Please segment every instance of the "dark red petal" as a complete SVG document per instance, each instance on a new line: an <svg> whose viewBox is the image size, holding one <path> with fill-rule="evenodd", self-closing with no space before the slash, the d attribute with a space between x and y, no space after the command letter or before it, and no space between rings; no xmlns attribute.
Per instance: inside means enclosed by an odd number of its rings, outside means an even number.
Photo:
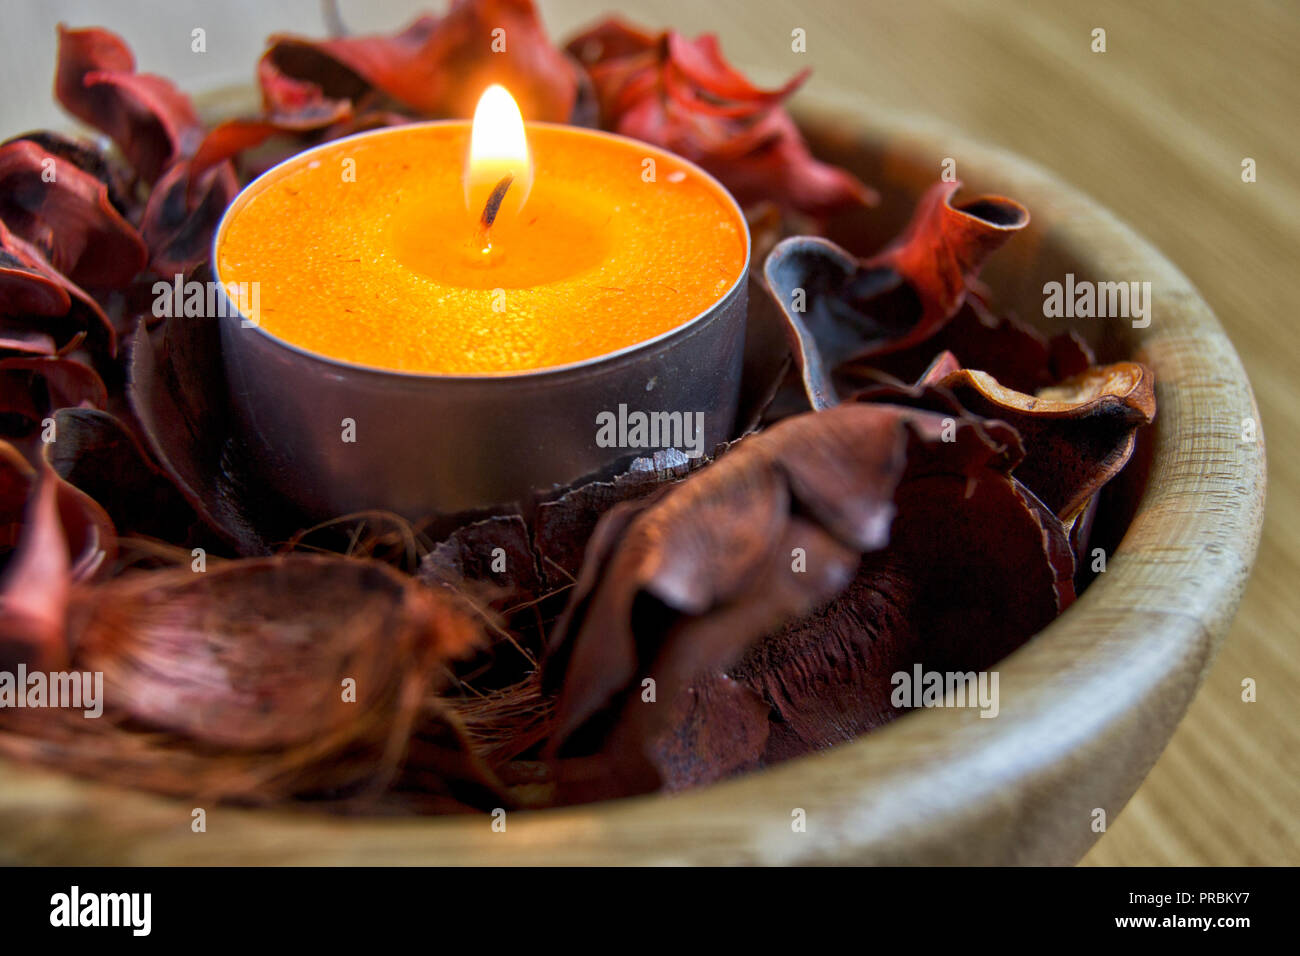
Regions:
<svg viewBox="0 0 1300 956"><path fill-rule="evenodd" d="M241 454L229 454L233 437L217 319L207 316L169 319L152 335L143 323L137 328L130 350L126 396L154 459L159 463L194 510L215 531L244 555L263 555L307 524L287 503L272 501L263 488L244 471Z"/></svg>
<svg viewBox="0 0 1300 956"><path fill-rule="evenodd" d="M508 87L527 120L568 121L574 107L579 86L575 66L550 43L531 0L456 0L445 17L422 16L396 35L372 35L315 41L287 35L271 36L269 56L285 75L318 83L328 97L355 98L363 87L371 87L426 115L469 117L482 90L495 81ZM493 52L494 30L504 30L505 51Z"/></svg>
<svg viewBox="0 0 1300 956"><path fill-rule="evenodd" d="M77 284L105 288L123 288L144 266L148 253L138 233L113 206L104 183L70 162L45 151L33 141L19 140L0 148L0 217L14 233L40 249L53 266Z"/></svg>
<svg viewBox="0 0 1300 956"><path fill-rule="evenodd" d="M16 356L0 358L0 377L12 381L4 392L11 394L15 382L20 383L30 392L38 388L46 401L33 401L43 415L58 409L83 407L104 408L107 402L107 389L95 369L73 358Z"/></svg>
<svg viewBox="0 0 1300 956"><path fill-rule="evenodd" d="M75 318L94 323L95 338L104 340L106 354L116 355L116 329L95 299L56 270L37 248L11 232L0 218L0 315L23 317L37 316L56 317L70 314Z"/></svg>
<svg viewBox="0 0 1300 956"><path fill-rule="evenodd" d="M155 187L146 206L140 230L150 252L150 265L153 271L167 277L188 273L209 260L213 235L228 205L238 193L239 185L232 165L228 161L220 163L191 181L191 161L185 161L172 166Z"/></svg>
<svg viewBox="0 0 1300 956"><path fill-rule="evenodd" d="M279 134L303 134L323 130L353 116L353 106L349 100L326 98L319 85L285 76L275 65L268 54L259 61L258 74L263 93L264 112L260 117L234 119L221 123L209 131L195 153L190 168L191 183L200 179L208 169L247 150L260 145L272 136Z"/></svg>
<svg viewBox="0 0 1300 956"><path fill-rule="evenodd" d="M61 478L90 496L104 508L121 534L141 534L165 541L184 542L197 517L167 476L154 464L137 439L123 423L109 413L98 410L64 408L54 415L57 440L45 446L44 455Z"/></svg>
<svg viewBox="0 0 1300 956"><path fill-rule="evenodd" d="M888 343L887 351L897 350L926 339L955 314L965 299L967 290L988 256L1029 223L1029 213L1021 204L1001 196L981 196L954 206L951 199L960 188L961 182L940 182L932 186L921 198L906 229L884 251L862 262L865 269L888 268L900 274L919 296L923 310L913 330Z"/></svg>
<svg viewBox="0 0 1300 956"><path fill-rule="evenodd" d="M163 77L135 73L135 60L126 44L116 35L100 28L76 30L60 25L55 94L61 104L73 115L110 136L141 177L151 183L178 157L190 154L197 146L203 130L189 98Z"/></svg>
<svg viewBox="0 0 1300 956"><path fill-rule="evenodd" d="M20 135L0 144L5 146L18 141L32 142L46 152L69 162L99 180L107 187L109 198L116 210L129 218L136 205L131 175L124 165L91 142L72 138L50 130L39 130Z"/></svg>
<svg viewBox="0 0 1300 956"><path fill-rule="evenodd" d="M0 319L0 353L13 352L23 354L49 356L55 354L57 346L52 336L44 332L10 320ZM0 265L0 303L5 301L4 285L6 281L4 268ZM0 315L5 312L4 306L0 304Z"/></svg>
<svg viewBox="0 0 1300 956"><path fill-rule="evenodd" d="M572 38L566 45L566 49L584 65L590 67L613 60L618 60L652 51L660 41L655 35L637 28L617 17L610 17Z"/></svg>
<svg viewBox="0 0 1300 956"><path fill-rule="evenodd" d="M16 546L0 577L0 668L21 662L35 669L57 669L67 661L68 647L64 630L71 582L90 580L108 565L116 551L114 527L106 514L91 498L65 482L43 461L39 472L34 471L11 445L0 441L0 526L5 529L4 539Z"/></svg>
<svg viewBox="0 0 1300 956"><path fill-rule="evenodd" d="M803 70L780 88L768 91L758 88L723 60L716 35L704 35L692 41L671 30L666 34L667 62L663 71L664 90L683 104L705 115L756 118L765 109L778 105L792 94L810 75L810 69Z"/></svg>
<svg viewBox="0 0 1300 956"><path fill-rule="evenodd" d="M726 62L713 35L690 41L671 31L655 38L615 20L601 24L572 40L568 48L587 66L600 103L604 127L661 146L699 163L733 192L742 205L770 202L820 220L843 208L874 204L876 195L848 172L816 161L794 123L780 105L807 77L803 72L777 90L760 90Z"/></svg>

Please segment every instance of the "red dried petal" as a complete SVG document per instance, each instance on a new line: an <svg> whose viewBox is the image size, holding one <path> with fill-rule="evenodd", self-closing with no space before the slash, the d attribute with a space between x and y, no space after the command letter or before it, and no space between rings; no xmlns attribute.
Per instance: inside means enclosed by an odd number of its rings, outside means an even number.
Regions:
<svg viewBox="0 0 1300 956"><path fill-rule="evenodd" d="M58 477L43 461L38 475L11 445L0 441L0 526L6 543L16 545L0 578L0 667L7 668L21 661L34 669L58 669L67 660L68 646L63 632L71 582L92 579L112 558L116 551L114 525L93 500Z"/></svg>
<svg viewBox="0 0 1300 956"><path fill-rule="evenodd" d="M239 191L239 183L231 162L224 161L196 177L190 177L193 160L174 164L156 185L146 206L141 225L141 233L149 249L151 270L166 277L188 273L209 260L213 235L227 207Z"/></svg>
<svg viewBox="0 0 1300 956"><path fill-rule="evenodd" d="M907 226L897 239L881 252L861 263L864 270L887 268L899 274L919 296L922 311L912 329L873 351L896 351L928 338L953 316L965 300L967 291L988 256L1029 223L1029 212L1019 203L1001 196L980 196L954 206L951 200L961 186L961 182L940 182L931 187L920 199Z"/></svg>
<svg viewBox="0 0 1300 956"><path fill-rule="evenodd" d="M526 119L565 122L571 117L577 97L578 79L574 64L550 43L531 0L456 0L444 17L422 16L395 35L373 35L316 41L287 35L271 36L268 55L283 75L317 83L328 97L354 99L363 88L373 88L428 116L471 116L479 94L491 83L501 83L511 91ZM505 50L495 53L492 45L498 36L505 42Z"/></svg>
<svg viewBox="0 0 1300 956"><path fill-rule="evenodd" d="M76 30L60 25L55 85L55 94L61 104L73 115L110 136L142 179L152 183L178 158L196 149L203 132L190 99L169 81L156 75L135 73L135 58L121 37L101 28Z"/></svg>
<svg viewBox="0 0 1300 956"><path fill-rule="evenodd" d="M326 98L318 84L294 79L283 74L267 54L259 61L258 75L263 94L264 113L259 117L228 120L210 130L195 153L190 168L191 182L200 179L208 169L262 143L276 134L302 134L323 130L353 116L353 106L349 100Z"/></svg>
<svg viewBox="0 0 1300 956"><path fill-rule="evenodd" d="M52 336L44 332L8 320L0 319L0 353L13 352L24 354L49 356L55 354L57 346ZM6 296L5 285L7 281L6 270L3 266L3 253L0 253L0 315L5 311L4 304Z"/></svg>
<svg viewBox="0 0 1300 956"><path fill-rule="evenodd" d="M842 208L874 204L876 195L848 172L814 160L794 122L780 105L808 75L803 72L781 88L768 91L757 88L723 59L716 37L708 35L690 41L671 31L656 38L612 19L572 39L567 49L587 65L601 105L602 123L608 129L667 148L701 165L729 188L744 206L767 201L821 219Z"/></svg>
<svg viewBox="0 0 1300 956"><path fill-rule="evenodd" d="M0 218L0 315L23 317L37 316L54 317L73 314L95 324L96 337L105 340L105 351L111 356L116 354L116 329L95 299L53 267L36 247L11 232Z"/></svg>
<svg viewBox="0 0 1300 956"><path fill-rule="evenodd" d="M660 42L660 37L636 27L616 16L608 18L571 39L566 46L567 50L589 69L602 68L637 55L653 51Z"/></svg>
<svg viewBox="0 0 1300 956"><path fill-rule="evenodd" d="M111 204L105 184L68 161L47 152L32 141L20 140L0 148L0 216L12 232L38 247L53 266L75 283L102 288L122 288L145 266L147 251L138 233Z"/></svg>
<svg viewBox="0 0 1300 956"><path fill-rule="evenodd" d="M7 399L23 391L30 393L39 388L45 401L32 401L30 406L40 410L36 423L50 412L62 408L90 407L103 409L107 402L107 390L98 373L85 363L72 358L15 356L0 358L0 379L8 380L1 392ZM14 409L5 408L0 410L9 411Z"/></svg>
<svg viewBox="0 0 1300 956"><path fill-rule="evenodd" d="M46 152L67 161L102 182L107 188L110 201L116 210L129 218L136 205L132 183L132 176L125 166L91 142L72 138L50 130L40 130L22 134L0 144L4 146L20 141L32 142Z"/></svg>

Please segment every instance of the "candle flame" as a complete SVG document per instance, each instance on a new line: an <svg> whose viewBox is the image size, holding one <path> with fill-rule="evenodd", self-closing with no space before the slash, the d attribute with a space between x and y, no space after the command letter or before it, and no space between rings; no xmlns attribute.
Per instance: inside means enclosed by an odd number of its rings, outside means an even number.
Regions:
<svg viewBox="0 0 1300 956"><path fill-rule="evenodd" d="M518 214L528 196L533 178L532 163L522 116L514 99L504 87L495 84L486 88L477 105L472 126L469 153L464 179L467 208L485 231L497 220Z"/></svg>

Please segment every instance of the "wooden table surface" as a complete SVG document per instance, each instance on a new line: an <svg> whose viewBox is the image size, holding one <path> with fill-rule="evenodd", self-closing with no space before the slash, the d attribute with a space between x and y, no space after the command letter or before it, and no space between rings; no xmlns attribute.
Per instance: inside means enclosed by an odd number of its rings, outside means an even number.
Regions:
<svg viewBox="0 0 1300 956"><path fill-rule="evenodd" d="M803 0L799 4L769 0L541 0L551 34L559 37L613 9L642 24L720 34L728 57L766 82L812 66L807 95L837 86L886 107L923 111L1033 159L1094 196L1154 242L1200 289L1231 335L1252 378L1262 412L1270 459L1268 519L1256 569L1231 635L1179 731L1141 789L1084 861L1090 864L1300 864L1300 657L1296 649L1300 600L1300 417L1300 341L1293 326L1300 236L1300 109L1300 4L1179 0L1055 3L1003 0ZM0 42L0 69L7 92L0 106L0 133L60 121L49 100L55 21L106 25L122 33L136 50L142 69L167 73L192 91L250 77L265 34L275 30L321 33L320 8L313 0L233 0L219 5L141 0L32 0L6 4L6 31ZM342 15L353 29L393 29L426 4L396 0L342 0ZM209 53L191 54L188 37L196 25L208 30ZM1242 183L1240 165L1245 156L1257 160L1258 182ZM1256 703L1241 701L1241 682L1249 676L1259 685ZM807 53L790 51L791 30L806 30ZM1090 52L1094 28L1106 30L1107 52Z"/></svg>

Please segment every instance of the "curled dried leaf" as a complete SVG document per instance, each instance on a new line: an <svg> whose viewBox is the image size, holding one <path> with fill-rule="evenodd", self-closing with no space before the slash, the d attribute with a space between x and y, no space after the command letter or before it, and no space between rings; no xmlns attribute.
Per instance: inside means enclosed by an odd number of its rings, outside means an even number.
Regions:
<svg viewBox="0 0 1300 956"><path fill-rule="evenodd" d="M175 160L196 150L203 130L189 98L162 76L135 73L135 59L126 43L115 34L102 28L70 29L60 24L54 94L70 114L107 134L115 142L142 180L153 183Z"/></svg>
<svg viewBox="0 0 1300 956"><path fill-rule="evenodd" d="M46 151L30 140L18 140L0 148L0 217L12 232L38 248L54 267L78 284L104 288L122 288L145 266L147 251L136 229L114 208L104 183L72 163Z"/></svg>
<svg viewBox="0 0 1300 956"><path fill-rule="evenodd" d="M1155 419L1154 375L1141 363L1123 362L1087 370L1052 387L1040 389L1035 396L1007 388L985 372L965 369L951 372L937 383L950 391L971 413L1008 422L1022 436L1027 452L1026 460L1016 469L1016 476L1062 519L1071 522L1098 490L1124 467L1134 450L1137 430Z"/></svg>
<svg viewBox="0 0 1300 956"><path fill-rule="evenodd" d="M743 205L769 201L819 220L841 209L875 204L876 195L848 172L816 161L782 104L807 77L805 71L777 90L758 89L723 59L716 36L706 35L690 41L672 30L656 37L612 18L575 37L567 47L588 69L599 101L602 127L667 148L701 165L726 185Z"/></svg>
<svg viewBox="0 0 1300 956"><path fill-rule="evenodd" d="M874 256L862 261L826 239L802 236L780 241L766 260L763 272L768 290L785 317L791 344L812 407L825 408L838 402L832 372L849 360L870 362L883 355L907 349L930 339L956 315L967 298L967 291L988 255L1028 223L1028 211L1012 200L996 196L978 197L956 205L951 201L961 183L937 183L922 197L907 228L894 242Z"/></svg>
<svg viewBox="0 0 1300 956"><path fill-rule="evenodd" d="M971 418L955 420L954 442L941 440L949 421L945 416L892 406L850 404L820 414L798 416L742 440L716 462L650 500L625 503L606 513L598 526L568 609L552 640L544 676L560 692L550 750L554 754L570 739L586 738L600 726L597 715L618 711L618 701L638 677L652 675L666 709L639 707L629 698L609 735L605 765L580 765L565 785L574 800L647 789L666 779L690 780L716 771L701 766L686 773L683 754L716 750L714 744L689 743L674 739L669 713L687 719L696 707L676 700L695 680L724 673L752 643L837 594L852 581L861 556L888 544L900 482L956 473L964 478L986 472L1003 476L1020 457L1013 433L1004 428L996 438ZM713 686L717 696L752 711L734 692Z"/></svg>
<svg viewBox="0 0 1300 956"><path fill-rule="evenodd" d="M110 561L115 550L115 531L109 518L91 498L65 482L43 462L39 471L31 467L12 445L0 441L0 547L6 554L0 582L0 668L7 669L20 662L36 669L55 669L67 661L68 647L63 630L71 583L92 578Z"/></svg>
<svg viewBox="0 0 1300 956"><path fill-rule="evenodd" d="M480 93L491 83L501 83L511 91L526 119L560 122L569 121L578 98L579 78L577 67L549 42L532 0L455 0L445 17L421 16L398 33L314 40L288 35L272 36L267 56L280 75L316 84L327 98L355 101L368 90L375 90L424 115L434 117L470 117Z"/></svg>
<svg viewBox="0 0 1300 956"><path fill-rule="evenodd" d="M187 160L172 166L155 186L145 207L141 224L141 233L149 251L151 268L158 274L169 277L179 274L188 274L209 260L213 235L226 209L239 191L239 184L232 164L225 160L197 175L190 175L195 161Z"/></svg>

